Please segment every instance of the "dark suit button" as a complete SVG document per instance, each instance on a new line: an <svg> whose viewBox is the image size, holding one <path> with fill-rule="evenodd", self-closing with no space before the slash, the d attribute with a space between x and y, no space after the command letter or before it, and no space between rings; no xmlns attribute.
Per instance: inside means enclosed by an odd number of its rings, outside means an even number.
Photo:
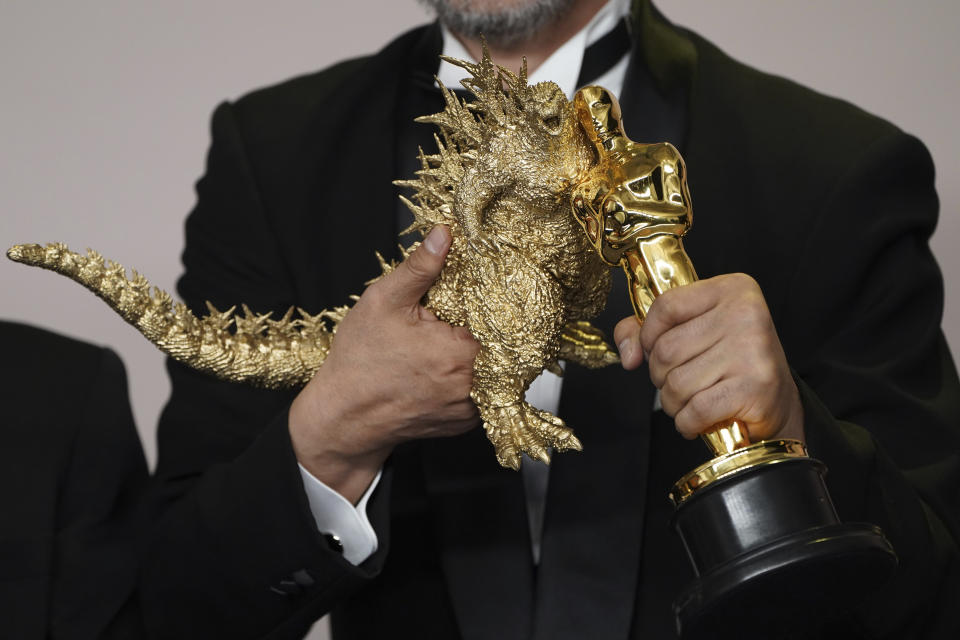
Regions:
<svg viewBox="0 0 960 640"><path fill-rule="evenodd" d="M323 537L327 543L328 546L331 550L341 554L343 553L343 547L339 537L333 534L325 533Z"/></svg>
<svg viewBox="0 0 960 640"><path fill-rule="evenodd" d="M280 595L289 596L294 596L302 594L302 587L294 581L285 579L280 581L278 585L270 587L270 590Z"/></svg>
<svg viewBox="0 0 960 640"><path fill-rule="evenodd" d="M315 582L311 575L304 569L296 571L292 574L292 577L296 583L302 587L308 587L313 586Z"/></svg>

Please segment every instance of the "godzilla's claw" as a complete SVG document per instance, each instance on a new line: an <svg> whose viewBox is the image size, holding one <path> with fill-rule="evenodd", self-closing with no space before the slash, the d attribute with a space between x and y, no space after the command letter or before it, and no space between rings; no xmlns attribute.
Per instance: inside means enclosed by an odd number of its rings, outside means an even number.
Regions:
<svg viewBox="0 0 960 640"><path fill-rule="evenodd" d="M593 369L615 364L619 362L618 352L606 342L606 337L603 332L585 321L575 321L567 323L561 334L561 345L558 358L572 362Z"/></svg>
<svg viewBox="0 0 960 640"><path fill-rule="evenodd" d="M509 468L515 471L519 471L521 464L521 457L518 451L514 448L510 447L497 452L497 459L500 465L506 468Z"/></svg>
<svg viewBox="0 0 960 640"><path fill-rule="evenodd" d="M521 452L532 458L550 464L551 451L582 450L581 443L561 419L545 411L539 410L525 402L518 402L510 405L480 410L487 434L495 448L498 461L502 466L518 470L521 464Z"/></svg>
<svg viewBox="0 0 960 640"><path fill-rule="evenodd" d="M538 447L532 452L531 458L538 459L545 464L550 464L551 458L549 450L539 447Z"/></svg>

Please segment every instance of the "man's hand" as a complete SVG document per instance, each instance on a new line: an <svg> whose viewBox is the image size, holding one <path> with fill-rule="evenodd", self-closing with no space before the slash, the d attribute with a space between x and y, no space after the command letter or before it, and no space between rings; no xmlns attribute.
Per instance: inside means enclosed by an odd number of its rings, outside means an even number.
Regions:
<svg viewBox="0 0 960 640"><path fill-rule="evenodd" d="M480 424L477 410L469 396L473 374L473 361L480 347L466 328L454 327L439 320L419 302L440 273L451 241L449 230L444 226L435 227L416 251L390 274L368 287L338 327L331 349L322 367L294 401L290 409L289 426L294 449L300 463L316 477L354 503L362 496L393 447L406 440L460 434Z"/></svg>
<svg viewBox="0 0 960 640"><path fill-rule="evenodd" d="M652 305L642 327L633 316L620 321L614 331L624 368L631 370L639 366L646 356L652 381L659 390L663 410L674 419L677 430L689 440L724 420L737 419L746 423L752 442L777 436L803 440L803 409L781 345L759 285L745 274L731 274L700 281L665 292Z"/></svg>

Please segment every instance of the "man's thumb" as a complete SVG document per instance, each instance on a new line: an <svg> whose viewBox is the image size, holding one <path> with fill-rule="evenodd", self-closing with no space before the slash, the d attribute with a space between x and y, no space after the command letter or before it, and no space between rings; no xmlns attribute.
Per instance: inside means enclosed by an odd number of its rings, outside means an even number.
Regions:
<svg viewBox="0 0 960 640"><path fill-rule="evenodd" d="M424 239L420 246L390 274L390 298L398 305L410 305L418 303L440 274L451 242L450 230L444 225L436 225Z"/></svg>

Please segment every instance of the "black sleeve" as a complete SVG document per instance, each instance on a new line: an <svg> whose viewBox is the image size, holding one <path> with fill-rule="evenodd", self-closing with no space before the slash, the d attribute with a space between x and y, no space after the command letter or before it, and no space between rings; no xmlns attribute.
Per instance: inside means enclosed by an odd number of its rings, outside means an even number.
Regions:
<svg viewBox="0 0 960 640"><path fill-rule="evenodd" d="M158 433L159 458L154 491L157 521L143 563L140 598L148 633L154 637L300 637L312 623L378 571L387 548L384 506L390 479L379 486L369 507L381 545L377 553L357 568L331 549L313 523L288 434L287 413L293 393L272 392L221 382L171 362L172 396L161 417ZM178 284L179 293L196 314L205 313L205 299L222 309L243 302L258 311L282 311L297 302L289 274L256 183L231 106L225 103L214 112L212 142L205 176L197 183L198 201L186 223L185 273Z"/></svg>
<svg viewBox="0 0 960 640"><path fill-rule="evenodd" d="M938 203L933 186L933 164L924 146L914 138L897 132L877 139L837 182L826 208L815 224L804 256L790 286L791 303L786 317L784 343L792 345L788 356L798 375L810 454L829 466L828 486L842 520L870 522L881 526L898 554L900 564L895 578L866 603L859 617L871 637L953 637L947 629L959 630L955 607L960 600L960 383L940 328L943 292L941 275L927 244L936 222Z"/></svg>
<svg viewBox="0 0 960 640"><path fill-rule="evenodd" d="M52 589L49 613L49 633L51 638L93 638L102 636L110 623L117 624L116 618L130 595L136 573L136 540L140 521L138 508L147 479L146 464L129 404L124 367L117 355L108 349L91 349L93 357L83 367L82 391L71 415L72 425L64 425L63 433L74 432L62 474L56 510ZM74 365L82 364L78 361L62 361Z"/></svg>

